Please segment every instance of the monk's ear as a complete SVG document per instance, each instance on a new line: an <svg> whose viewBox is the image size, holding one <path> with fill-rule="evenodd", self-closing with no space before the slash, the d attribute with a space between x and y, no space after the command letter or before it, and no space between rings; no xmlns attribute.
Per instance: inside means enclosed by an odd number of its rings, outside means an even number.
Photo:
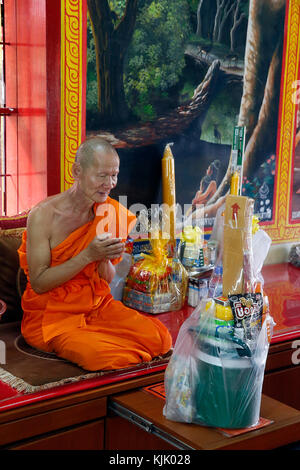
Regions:
<svg viewBox="0 0 300 470"><path fill-rule="evenodd" d="M72 175L74 179L75 180L76 180L80 177L82 173L82 169L81 165L77 162L74 162L72 166Z"/></svg>

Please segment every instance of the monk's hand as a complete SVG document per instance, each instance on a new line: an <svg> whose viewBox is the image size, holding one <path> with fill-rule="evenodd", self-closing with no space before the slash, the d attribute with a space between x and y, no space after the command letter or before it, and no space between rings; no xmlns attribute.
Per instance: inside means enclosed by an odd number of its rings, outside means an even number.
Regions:
<svg viewBox="0 0 300 470"><path fill-rule="evenodd" d="M119 258L122 254L124 250L125 245L119 238L115 238L103 237L96 236L88 246L86 249L88 257L92 263L92 261L111 260Z"/></svg>

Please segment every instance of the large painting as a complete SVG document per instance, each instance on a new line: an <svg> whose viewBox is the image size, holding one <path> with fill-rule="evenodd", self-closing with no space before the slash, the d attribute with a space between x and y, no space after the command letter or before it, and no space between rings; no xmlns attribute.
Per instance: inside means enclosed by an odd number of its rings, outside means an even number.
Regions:
<svg viewBox="0 0 300 470"><path fill-rule="evenodd" d="M294 98L297 106L296 111L296 121L295 142L295 146L293 158L293 164L292 168L293 170L292 174L291 195L291 222L300 222L300 81L298 80L295 84L295 93Z"/></svg>
<svg viewBox="0 0 300 470"><path fill-rule="evenodd" d="M79 45L82 49L81 62L84 89L81 89L82 128L86 135L101 135L112 142L121 157L121 171L115 197L125 197L129 208L132 204L141 203L147 207L162 202L161 187L161 160L166 143L171 143L175 162L176 184L176 200L182 211L185 205L193 215L193 205L199 201L205 204L205 226L209 233L216 213L228 191L231 165L231 151L234 126L246 126L243 181L243 194L255 198L255 211L274 241L292 240L299 236L298 219L290 220L290 213L295 215L298 210L290 210L289 193L292 182L292 170L284 159L292 160L291 137L288 142L286 131L295 120L295 105L291 104L292 85L298 77L299 53L299 0L88 0L65 0L62 17L66 17L67 5L71 4L73 10L81 6L81 16L78 26ZM62 186L67 188L69 181L66 160L70 163L74 157L73 143L68 155L62 156L64 164ZM84 75L85 59L87 73ZM293 231L287 226L292 223Z"/></svg>

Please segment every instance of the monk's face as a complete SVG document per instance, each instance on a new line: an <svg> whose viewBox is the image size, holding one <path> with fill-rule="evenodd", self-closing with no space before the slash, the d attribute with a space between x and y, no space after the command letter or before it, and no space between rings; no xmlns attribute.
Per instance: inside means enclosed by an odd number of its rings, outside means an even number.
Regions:
<svg viewBox="0 0 300 470"><path fill-rule="evenodd" d="M119 158L116 152L112 150L112 151L104 153L100 152L95 152L94 154L92 163L86 168L82 170L80 181L81 188L84 192L85 196L93 201L98 203L105 202L111 190L116 187L119 170Z"/></svg>

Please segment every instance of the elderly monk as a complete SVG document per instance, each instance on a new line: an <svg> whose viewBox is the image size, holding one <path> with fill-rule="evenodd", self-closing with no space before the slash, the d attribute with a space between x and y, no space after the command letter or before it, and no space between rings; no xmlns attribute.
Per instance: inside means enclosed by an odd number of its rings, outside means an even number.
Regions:
<svg viewBox="0 0 300 470"><path fill-rule="evenodd" d="M19 252L20 264L28 278L27 286L22 298L23 317L22 322L22 333L27 343L38 349L48 352L54 352L59 356L75 363L87 370L109 370L122 368L152 359L168 352L171 347L171 337L166 327L156 318L143 315L113 299L108 286L115 274L114 265L121 260L126 236L135 221L134 215L108 195L116 185L119 171L119 157L114 148L101 138L93 138L85 141L79 148L72 168L73 186L65 192L52 196L41 202L30 211L27 226Z"/></svg>

